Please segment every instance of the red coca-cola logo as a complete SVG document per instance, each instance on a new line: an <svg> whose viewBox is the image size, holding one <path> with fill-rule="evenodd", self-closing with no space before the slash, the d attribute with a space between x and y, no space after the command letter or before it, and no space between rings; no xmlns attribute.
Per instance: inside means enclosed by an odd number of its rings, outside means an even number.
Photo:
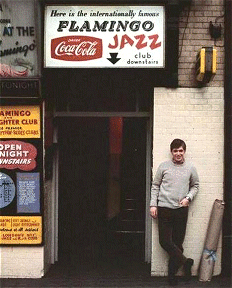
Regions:
<svg viewBox="0 0 232 288"><path fill-rule="evenodd" d="M37 155L37 150L35 146L29 143L22 142L22 141L11 140L9 141L0 141L0 168L11 169L17 169L17 168L24 171L28 171L33 170L36 166L36 161L35 159Z"/></svg>
<svg viewBox="0 0 232 288"><path fill-rule="evenodd" d="M51 40L51 58L67 61L86 61L101 58L102 56L102 39L97 38L88 36L65 36L67 37L62 37L56 38Z"/></svg>

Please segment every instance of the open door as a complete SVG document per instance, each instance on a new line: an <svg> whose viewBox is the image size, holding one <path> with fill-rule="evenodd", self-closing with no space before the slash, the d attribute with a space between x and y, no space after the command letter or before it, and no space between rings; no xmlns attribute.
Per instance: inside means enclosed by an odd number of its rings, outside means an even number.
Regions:
<svg viewBox="0 0 232 288"><path fill-rule="evenodd" d="M110 117L87 117L85 118L58 118L59 172L59 261L66 265L72 263L87 264L112 263L112 259L118 258L122 260L144 262L145 252L146 203L147 199L146 193L147 185L147 118L121 118L123 122L120 133L115 137L121 137L120 141L116 139L121 147L113 157L110 136ZM115 213L109 213L109 207L115 207ZM114 197L110 198L111 190L114 185Z"/></svg>

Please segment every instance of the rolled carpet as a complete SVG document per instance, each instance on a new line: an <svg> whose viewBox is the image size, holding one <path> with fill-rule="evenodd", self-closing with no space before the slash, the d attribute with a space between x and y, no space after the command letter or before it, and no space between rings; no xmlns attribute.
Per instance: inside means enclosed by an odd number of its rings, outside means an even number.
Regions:
<svg viewBox="0 0 232 288"><path fill-rule="evenodd" d="M199 281L204 281L202 282L210 281L212 278L215 263L216 259L216 253L218 245L222 224L224 209L225 204L223 200L219 200L217 198L214 202L211 213L207 231L205 243L200 264L199 275Z"/></svg>

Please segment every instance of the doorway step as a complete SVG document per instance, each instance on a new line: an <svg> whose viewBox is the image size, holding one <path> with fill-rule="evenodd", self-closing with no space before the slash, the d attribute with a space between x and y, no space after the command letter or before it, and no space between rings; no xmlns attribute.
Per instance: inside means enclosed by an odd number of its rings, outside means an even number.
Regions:
<svg viewBox="0 0 232 288"><path fill-rule="evenodd" d="M144 212L143 203L139 199L131 198L126 198L124 201L123 210L119 214L119 215L112 220L109 227L109 242L111 246L111 253L115 252L115 256L116 258L120 257L122 259L128 259L140 261L144 261L144 249L145 229Z"/></svg>

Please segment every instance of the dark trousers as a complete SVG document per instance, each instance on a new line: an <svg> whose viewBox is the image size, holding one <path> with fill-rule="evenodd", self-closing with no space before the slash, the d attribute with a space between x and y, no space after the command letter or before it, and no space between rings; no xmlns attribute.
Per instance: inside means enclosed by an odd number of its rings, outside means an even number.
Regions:
<svg viewBox="0 0 232 288"><path fill-rule="evenodd" d="M182 247L184 241L188 216L188 207L182 207L177 209L173 209L162 207L158 207L158 216L159 238L159 242L162 247L169 255L169 274L174 274L177 272L178 268L182 266L185 262L186 258L183 254L183 245Z"/></svg>

